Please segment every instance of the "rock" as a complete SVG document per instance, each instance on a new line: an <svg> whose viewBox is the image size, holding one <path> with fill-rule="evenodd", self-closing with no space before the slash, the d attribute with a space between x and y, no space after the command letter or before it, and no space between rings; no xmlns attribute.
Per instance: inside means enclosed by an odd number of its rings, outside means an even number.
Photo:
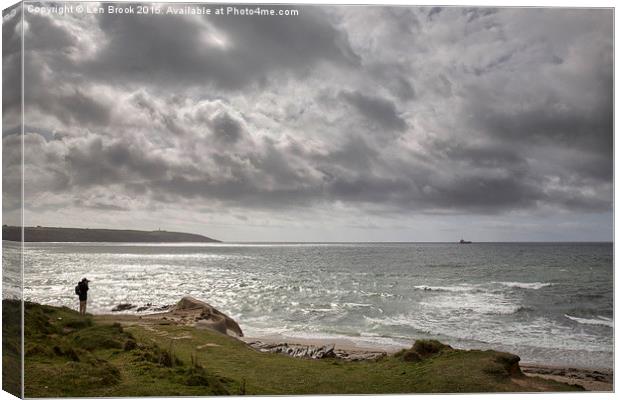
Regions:
<svg viewBox="0 0 620 400"><path fill-rule="evenodd" d="M191 314L194 318L196 328L208 328L228 335L242 337L243 333L238 324L231 318L207 303L186 295L170 310L174 314Z"/></svg>
<svg viewBox="0 0 620 400"><path fill-rule="evenodd" d="M336 350L333 344L323 346L301 345L290 345L285 343L270 344L257 341L248 343L248 345L257 350L263 352L279 353L298 358L322 359L327 358L331 358L340 359L348 361L354 361L375 360L386 355L386 352L372 352L362 351L349 353L343 350Z"/></svg>
<svg viewBox="0 0 620 400"><path fill-rule="evenodd" d="M132 309L138 307L129 303L121 303L114 307L111 311L114 312L124 311Z"/></svg>
<svg viewBox="0 0 620 400"><path fill-rule="evenodd" d="M165 305L157 307L155 306L151 303L144 304L146 305L141 306L136 309L136 312L143 312L147 311L156 312L161 312L166 311L172 307L172 305Z"/></svg>
<svg viewBox="0 0 620 400"><path fill-rule="evenodd" d="M217 331L224 334L227 334L227 328L226 323L224 319L200 319L195 322L194 327L198 329L209 329Z"/></svg>

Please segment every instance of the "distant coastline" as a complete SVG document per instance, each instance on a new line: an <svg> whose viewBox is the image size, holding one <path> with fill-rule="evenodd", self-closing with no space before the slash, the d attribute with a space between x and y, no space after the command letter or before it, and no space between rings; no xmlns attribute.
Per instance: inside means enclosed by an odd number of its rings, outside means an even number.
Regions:
<svg viewBox="0 0 620 400"><path fill-rule="evenodd" d="M126 242L149 243L165 242L174 243L187 242L210 243L216 243L221 241L201 235L186 233L163 231L150 231L103 229L65 228L57 227L37 227L24 227L24 242ZM21 231L20 227L3 225L2 234L2 239L10 241L21 241Z"/></svg>

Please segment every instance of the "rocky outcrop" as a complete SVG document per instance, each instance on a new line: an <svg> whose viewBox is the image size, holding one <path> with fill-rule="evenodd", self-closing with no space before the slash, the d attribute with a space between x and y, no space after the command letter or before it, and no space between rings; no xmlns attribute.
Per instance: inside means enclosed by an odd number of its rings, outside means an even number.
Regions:
<svg viewBox="0 0 620 400"><path fill-rule="evenodd" d="M207 303L189 296L184 297L169 311L172 316L176 316L186 321L193 321L193 325L197 328L202 328L211 329L227 335L242 337L243 333L239 325L231 318L214 307Z"/></svg>
<svg viewBox="0 0 620 400"><path fill-rule="evenodd" d="M136 305L128 303L123 303L119 304L112 309L113 312L130 311L133 313L141 313L140 319L147 321L151 320L164 321L171 323L196 327L198 329L210 329L231 336L238 337L242 337L243 333L239 325L231 318L206 302L196 299L190 296L185 296L175 305L156 306L150 303L139 307Z"/></svg>
<svg viewBox="0 0 620 400"><path fill-rule="evenodd" d="M139 306L129 303L120 303L111 309L112 312L116 312L134 310L138 313L147 312L161 312L166 311L172 308L174 306L170 305L156 306L151 303L147 303L147 304L143 306Z"/></svg>
<svg viewBox="0 0 620 400"><path fill-rule="evenodd" d="M110 310L113 312L127 311L138 307L129 303L122 303L120 304L119 304Z"/></svg>
<svg viewBox="0 0 620 400"><path fill-rule="evenodd" d="M384 352L354 351L347 351L340 349L335 349L335 345L331 344L322 346L304 345L300 345L284 343L266 343L258 341L248 342L248 345L257 350L262 352L279 353L293 357L302 358L317 359L332 358L350 361L377 360L387 354Z"/></svg>

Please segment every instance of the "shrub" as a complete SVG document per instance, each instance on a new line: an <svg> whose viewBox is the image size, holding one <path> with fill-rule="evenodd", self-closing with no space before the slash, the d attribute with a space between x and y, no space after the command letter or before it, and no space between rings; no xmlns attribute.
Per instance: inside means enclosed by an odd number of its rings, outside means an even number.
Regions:
<svg viewBox="0 0 620 400"><path fill-rule="evenodd" d="M77 351L73 347L65 345L56 345L54 346L53 347L53 351L56 356L62 357L66 357L73 361L77 362L81 361Z"/></svg>
<svg viewBox="0 0 620 400"><path fill-rule="evenodd" d="M422 357L416 352L411 349L410 349L403 352L402 357L403 360L409 362L417 362L422 360Z"/></svg>
<svg viewBox="0 0 620 400"><path fill-rule="evenodd" d="M137 345L136 341L132 339L128 339L125 343L123 348L125 352L126 351L129 351L134 350L137 346Z"/></svg>
<svg viewBox="0 0 620 400"><path fill-rule="evenodd" d="M452 349L451 347L440 342L436 340L423 339L425 340L416 340L412 348L412 350L418 354L422 358L427 358L431 356L439 353L445 350Z"/></svg>

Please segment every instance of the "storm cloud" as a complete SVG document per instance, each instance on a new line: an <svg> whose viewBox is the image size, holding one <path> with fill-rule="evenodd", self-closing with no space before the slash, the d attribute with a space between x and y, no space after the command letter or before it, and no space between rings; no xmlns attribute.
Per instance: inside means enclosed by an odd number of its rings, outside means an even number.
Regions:
<svg viewBox="0 0 620 400"><path fill-rule="evenodd" d="M484 226L527 220L548 234L544 219L568 218L591 234L593 221L610 221L594 228L600 240L611 233L613 149L613 12L604 9L364 7L268 6L275 9L296 8L300 15L265 17L153 15L26 15L25 59L26 131L26 206L30 220L39 224L82 226L85 218L95 226L109 226L110 215L141 229L164 217L172 228L252 240L253 233L273 239L286 238L287 229L313 233L323 222L344 236L351 226L375 226L388 232L395 221L413 226L408 233L384 234L386 240L409 240L412 232L432 232L433 218L480 218L480 237L495 237ZM16 18L5 21L5 78L17 55ZM3 141L5 148L18 145L15 123L5 117ZM533 230L516 233L511 239L536 235ZM216 233L204 232L200 221L213 225ZM15 92L11 82L5 82L5 91ZM300 240L318 239L300 232ZM437 232L427 239L448 238Z"/></svg>

